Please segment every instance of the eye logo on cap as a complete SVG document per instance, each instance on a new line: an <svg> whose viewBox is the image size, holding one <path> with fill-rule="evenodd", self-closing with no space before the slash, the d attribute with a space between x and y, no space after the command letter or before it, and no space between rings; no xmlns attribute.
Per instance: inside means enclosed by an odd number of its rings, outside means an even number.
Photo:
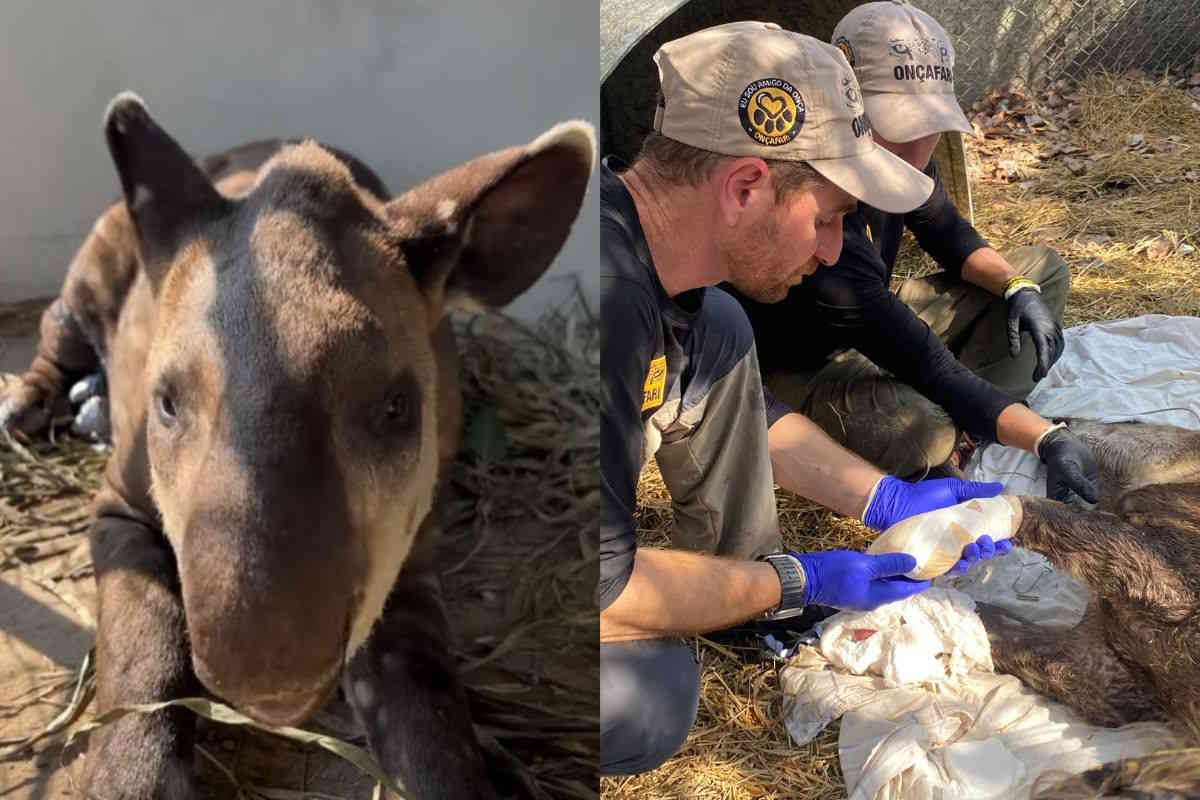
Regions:
<svg viewBox="0 0 1200 800"><path fill-rule="evenodd" d="M842 53L851 67L855 65L854 51L848 39L844 36L840 36L836 39L835 44Z"/></svg>
<svg viewBox="0 0 1200 800"><path fill-rule="evenodd" d="M748 85L740 95L738 104L739 116L743 128L754 141L764 146L779 146L792 141L799 132L803 124L806 108L802 97L792 84L779 78L758 79Z"/></svg>
<svg viewBox="0 0 1200 800"><path fill-rule="evenodd" d="M852 77L844 77L841 84L847 107L853 110L857 110L860 103L860 95L857 88L856 83Z"/></svg>

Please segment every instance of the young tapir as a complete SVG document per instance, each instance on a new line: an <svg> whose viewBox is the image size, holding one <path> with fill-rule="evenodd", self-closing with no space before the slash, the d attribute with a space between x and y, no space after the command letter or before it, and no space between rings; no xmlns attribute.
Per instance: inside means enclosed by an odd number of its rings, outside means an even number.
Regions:
<svg viewBox="0 0 1200 800"><path fill-rule="evenodd" d="M103 213L69 269L62 293L43 318L41 346L28 374L2 400L7 425L19 427L47 407L72 379L103 364L109 385L114 449L95 502L91 545L98 585L97 694L99 710L210 691L259 721L298 724L323 704L340 681L381 765L415 797L478 798L492 796L449 646L434 552L438 531L433 502L438 473L455 451L459 408L454 339L444 312L457 305L502 306L523 291L551 264L578 213L593 166L595 139L587 123L563 123L526 145L484 155L390 200L382 181L354 157L310 141L259 141L195 163L157 124L137 97L124 92L110 103L103 126L125 199ZM189 798L195 791L190 767L191 721L186 711L128 716L96 733L87 758L87 790L99 798Z"/></svg>
<svg viewBox="0 0 1200 800"><path fill-rule="evenodd" d="M1101 470L1101 508L1088 512L1046 499L1022 497L1023 519L1013 542L1044 554L1058 567L1087 584L1093 595L1082 621L1069 631L1020 623L991 606L980 606L997 670L1013 674L1038 691L1079 711L1090 723L1111 726L1151 719L1171 719L1200 746L1200 432L1159 425L1074 422L1070 426L1094 451ZM1155 760L1153 770L1142 770L1149 760L1139 760L1130 789L1129 797L1200 797L1200 752ZM1094 778L1111 783L1129 771L1129 765L1097 771ZM1185 783L1189 794L1152 793L1172 791Z"/></svg>

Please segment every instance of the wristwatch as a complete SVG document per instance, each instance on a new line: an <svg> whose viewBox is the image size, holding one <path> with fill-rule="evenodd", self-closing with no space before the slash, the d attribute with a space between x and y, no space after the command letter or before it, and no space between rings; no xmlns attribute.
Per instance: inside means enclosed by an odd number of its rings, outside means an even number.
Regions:
<svg viewBox="0 0 1200 800"><path fill-rule="evenodd" d="M804 592L806 585L805 573L799 561L793 556L783 553L763 555L760 560L770 563L778 574L781 587L781 601L778 606L765 612L762 618L768 620L786 619L800 615L804 609Z"/></svg>

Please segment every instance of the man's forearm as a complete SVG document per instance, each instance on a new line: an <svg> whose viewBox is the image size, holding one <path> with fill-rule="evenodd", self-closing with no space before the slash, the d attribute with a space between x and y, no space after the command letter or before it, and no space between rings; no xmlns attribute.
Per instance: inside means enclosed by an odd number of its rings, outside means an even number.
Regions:
<svg viewBox="0 0 1200 800"><path fill-rule="evenodd" d="M989 247L982 247L971 253L963 264L961 274L963 280L980 287L996 296L1002 296L1007 282L1017 274L1015 269L1007 262L1001 254Z"/></svg>
<svg viewBox="0 0 1200 800"><path fill-rule="evenodd" d="M861 518L867 504L871 490L884 474L868 462L835 442L817 425L801 414L791 413L779 419L768 431L768 440L775 481L782 488L814 501L843 515Z"/></svg>
<svg viewBox="0 0 1200 800"><path fill-rule="evenodd" d="M605 642L658 638L673 635L688 635L723 629L755 617L779 605L781 588L776 570L766 562L736 560L678 550L639 548L636 554L633 571L622 593L600 615L600 641Z"/></svg>

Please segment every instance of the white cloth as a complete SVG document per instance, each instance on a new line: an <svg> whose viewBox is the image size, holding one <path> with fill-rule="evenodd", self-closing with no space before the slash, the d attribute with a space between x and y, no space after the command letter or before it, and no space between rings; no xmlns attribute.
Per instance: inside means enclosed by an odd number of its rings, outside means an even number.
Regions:
<svg viewBox="0 0 1200 800"><path fill-rule="evenodd" d="M1041 555L1017 547L1009 556L980 564L962 578L937 580L935 587L914 598L865 614L842 612L823 623L820 646L802 648L781 672L782 690L792 697L784 722L796 743L809 741L834 719L843 718L839 739L841 765L851 800L983 800L1026 796L1037 777L1047 771L1078 773L1111 761L1179 745L1170 727L1150 722L1110 730L1086 724L1072 711L1025 688L1016 678L992 673L989 647L971 597L1000 606L1028 622L1072 626L1083 614L1089 591L1069 576L1056 572ZM1064 355L1029 397L1030 406L1046 417L1077 417L1111 422L1132 420L1200 429L1200 318L1151 315L1114 322L1097 323L1066 330ZM993 444L977 452L966 470L970 479L1003 481L1009 494L1045 495L1045 471L1032 454Z"/></svg>
<svg viewBox="0 0 1200 800"><path fill-rule="evenodd" d="M786 710L786 728L798 745L808 741L835 718L842 717L838 750L850 800L984 800L1025 796L1042 772L1060 770L1075 774L1116 759L1142 755L1179 744L1169 726L1148 722L1109 730L1084 723L1074 712L1027 689L1014 677L992 673L987 637L970 597L953 589L934 587L916 596L869 613L841 612L824 623L819 647L802 648L780 674L782 691L793 699Z"/></svg>

